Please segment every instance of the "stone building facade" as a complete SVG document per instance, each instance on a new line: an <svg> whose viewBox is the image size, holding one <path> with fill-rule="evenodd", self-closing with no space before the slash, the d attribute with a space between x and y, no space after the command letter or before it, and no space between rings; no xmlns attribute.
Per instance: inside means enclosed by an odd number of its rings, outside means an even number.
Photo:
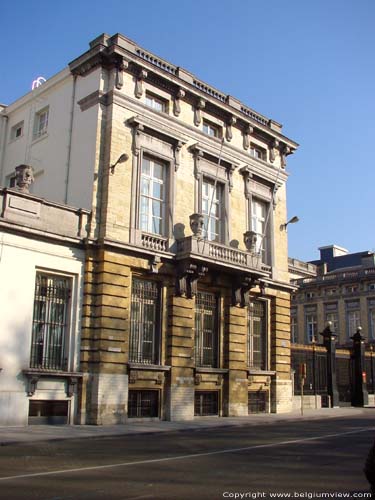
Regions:
<svg viewBox="0 0 375 500"><path fill-rule="evenodd" d="M184 69L171 64L145 50L122 35L102 35L91 42L89 50L70 63L68 68L19 102L2 111L7 118L4 135L17 135L17 123L24 123L24 142L15 147L16 137L3 143L1 174L3 181L10 180L19 149L38 151L34 192L90 209L92 214L86 245L85 276L79 369L84 373L81 400L81 421L96 424L124 423L129 418L191 419L203 415L241 416L253 411L282 412L291 410L292 388L290 373L290 292L286 228L286 159L298 146L284 135L280 125L203 82ZM59 118L54 112L62 102L56 95L71 95L71 113L60 117L70 126L58 128ZM48 160L59 147L62 140L69 151L52 162ZM34 130L26 132L27 119L22 120L21 111L34 118ZM61 175L64 179L64 188L53 185Z"/></svg>
<svg viewBox="0 0 375 500"><path fill-rule="evenodd" d="M292 294L291 307L291 341L298 343L310 343L315 336L316 341L321 341L320 335L329 320L332 324L332 330L338 335L337 343L343 345L352 345L351 338L360 326L368 342L373 342L375 338L375 257L373 252L367 251L352 253L336 245L320 247L320 259L306 263L289 258L289 265L292 283L299 288Z"/></svg>

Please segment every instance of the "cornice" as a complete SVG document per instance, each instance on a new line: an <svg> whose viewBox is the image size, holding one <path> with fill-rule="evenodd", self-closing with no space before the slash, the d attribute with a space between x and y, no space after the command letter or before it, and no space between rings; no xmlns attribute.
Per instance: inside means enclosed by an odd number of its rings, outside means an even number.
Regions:
<svg viewBox="0 0 375 500"><path fill-rule="evenodd" d="M185 136L176 132L176 130L169 127L159 122L146 117L137 115L127 120L128 124L133 127L136 126L141 126L152 130L159 134L164 135L183 145L184 145L188 142L188 138Z"/></svg>
<svg viewBox="0 0 375 500"><path fill-rule="evenodd" d="M277 138L293 151L297 148L298 144L285 136L281 132L281 125L256 112L231 96L225 94L201 81L184 69L176 66L141 48L136 43L120 34L116 34L111 37L107 35L101 35L90 44L91 49L70 63L69 68L73 74L84 75L99 65L109 68L121 65L121 58L125 58L126 63L123 69L133 74L136 68L144 68L148 71L145 79L150 81L156 77L160 78L164 85L172 91L185 90L185 99L201 98L207 101L217 110L218 114L224 114L229 120L231 116L236 117L239 124L250 125L272 138Z"/></svg>

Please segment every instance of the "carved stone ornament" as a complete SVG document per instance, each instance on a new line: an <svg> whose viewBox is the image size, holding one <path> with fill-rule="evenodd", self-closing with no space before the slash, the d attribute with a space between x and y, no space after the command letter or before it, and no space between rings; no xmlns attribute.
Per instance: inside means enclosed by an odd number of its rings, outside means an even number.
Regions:
<svg viewBox="0 0 375 500"><path fill-rule="evenodd" d="M233 173L235 170L234 164L233 166L232 164L227 168L228 186L229 192L231 192L233 188Z"/></svg>
<svg viewBox="0 0 375 500"><path fill-rule="evenodd" d="M180 263L178 269L177 273L176 292L177 295L187 298L193 298L197 293L197 286L198 280L204 277L208 270L208 268L204 266L185 261Z"/></svg>
<svg viewBox="0 0 375 500"><path fill-rule="evenodd" d="M257 233L251 230L244 232L244 243L246 248L248 252L253 253L255 253L257 240Z"/></svg>
<svg viewBox="0 0 375 500"><path fill-rule="evenodd" d="M194 110L194 122L195 126L199 126L202 120L202 115L201 110L205 108L205 103L204 99L199 99L199 100Z"/></svg>
<svg viewBox="0 0 375 500"><path fill-rule="evenodd" d="M138 372L133 370L131 370L129 376L129 384L135 384L138 378Z"/></svg>
<svg viewBox="0 0 375 500"><path fill-rule="evenodd" d="M269 154L270 162L272 163L275 161L278 148L279 148L279 141L276 139L272 142Z"/></svg>
<svg viewBox="0 0 375 500"><path fill-rule="evenodd" d="M286 145L284 145L281 150L281 164L282 168L285 168L286 166L286 158L290 153L291 155L291 149Z"/></svg>
<svg viewBox="0 0 375 500"><path fill-rule="evenodd" d="M236 124L236 119L235 117L231 117L226 124L226 139L229 143L231 141L233 137L232 126Z"/></svg>
<svg viewBox="0 0 375 500"><path fill-rule="evenodd" d="M196 385L200 385L202 381L202 375L200 374L195 374L194 380L194 384Z"/></svg>
<svg viewBox="0 0 375 500"><path fill-rule="evenodd" d="M141 69L138 74L136 80L135 91L135 95L137 98L141 98L143 94L143 83L144 79L146 79L148 75L147 71L143 69Z"/></svg>
<svg viewBox="0 0 375 500"><path fill-rule="evenodd" d="M185 91L181 89L179 89L175 97L174 102L173 111L175 116L177 117L180 115L181 111L180 101L185 95Z"/></svg>
<svg viewBox="0 0 375 500"><path fill-rule="evenodd" d="M244 166L246 167L241 168L240 172L242 175L244 179L244 194L246 199L250 199L251 197L251 181L253 177L253 175L248 166Z"/></svg>
<svg viewBox="0 0 375 500"><path fill-rule="evenodd" d="M190 226L191 230L194 235L195 236L200 237L202 234L203 229L204 225L204 217L202 214L198 213L193 213L193 214L189 216L190 222Z"/></svg>
<svg viewBox="0 0 375 500"><path fill-rule="evenodd" d="M252 128L249 124L244 130L243 135L243 146L245 150L249 149L250 145L250 140L251 136L253 133L253 126Z"/></svg>
<svg viewBox="0 0 375 500"><path fill-rule="evenodd" d="M175 146L174 151L175 155L175 172L177 172L179 168L180 164L180 152L184 143L180 141L178 141Z"/></svg>
<svg viewBox="0 0 375 500"><path fill-rule="evenodd" d="M160 264L161 260L160 256L153 256L149 261L149 265L148 272L153 274L157 274L158 272L158 265Z"/></svg>
<svg viewBox="0 0 375 500"><path fill-rule="evenodd" d="M16 176L16 183L19 191L21 192L28 193L30 185L34 182L33 168L31 166L22 164L23 165L20 165L15 168Z"/></svg>
<svg viewBox="0 0 375 500"><path fill-rule="evenodd" d="M232 306L245 307L249 302L249 291L257 285L260 284L258 280L251 276L243 276L238 278L233 282L232 295Z"/></svg>
<svg viewBox="0 0 375 500"><path fill-rule="evenodd" d="M121 58L118 63L116 67L116 74L115 85L118 90L120 90L123 86L123 71L128 68L129 64L128 61L127 61L122 58Z"/></svg>
<svg viewBox="0 0 375 500"><path fill-rule="evenodd" d="M133 150L133 155L138 156L140 152L141 142L141 136L144 130L144 126L140 124L138 124L134 127L134 131Z"/></svg>
<svg viewBox="0 0 375 500"><path fill-rule="evenodd" d="M203 157L204 156L202 151L199 149L196 148L192 150L194 158L194 176L196 180L199 180L201 176L201 164L200 162Z"/></svg>

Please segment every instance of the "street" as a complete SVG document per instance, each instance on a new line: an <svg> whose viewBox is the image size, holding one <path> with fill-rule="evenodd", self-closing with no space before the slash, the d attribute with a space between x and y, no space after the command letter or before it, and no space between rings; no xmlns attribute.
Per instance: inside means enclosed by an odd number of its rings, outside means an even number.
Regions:
<svg viewBox="0 0 375 500"><path fill-rule="evenodd" d="M319 498L318 493L331 493L331 498L340 498L339 494L357 493L357 498L365 498L364 494L368 492L368 485L362 471L365 458L375 434L373 409L363 415L307 421L286 422L252 426L246 424L236 427L212 428L208 430L173 432L161 434L92 438L2 446L0 450L0 497L6 499L92 500L107 499L177 499L269 498L278 493L289 493L296 498Z"/></svg>

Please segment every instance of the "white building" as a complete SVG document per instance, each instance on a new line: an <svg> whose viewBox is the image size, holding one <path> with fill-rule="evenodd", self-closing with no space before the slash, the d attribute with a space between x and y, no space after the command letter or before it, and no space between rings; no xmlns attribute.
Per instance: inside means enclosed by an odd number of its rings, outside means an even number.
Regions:
<svg viewBox="0 0 375 500"><path fill-rule="evenodd" d="M80 318L82 303L82 280L84 265L84 252L82 242L87 221L87 212L49 202L37 197L11 189L0 189L0 282L0 425L24 425L28 423L76 423L80 421L78 406L78 391L82 376L79 372L79 348Z"/></svg>

